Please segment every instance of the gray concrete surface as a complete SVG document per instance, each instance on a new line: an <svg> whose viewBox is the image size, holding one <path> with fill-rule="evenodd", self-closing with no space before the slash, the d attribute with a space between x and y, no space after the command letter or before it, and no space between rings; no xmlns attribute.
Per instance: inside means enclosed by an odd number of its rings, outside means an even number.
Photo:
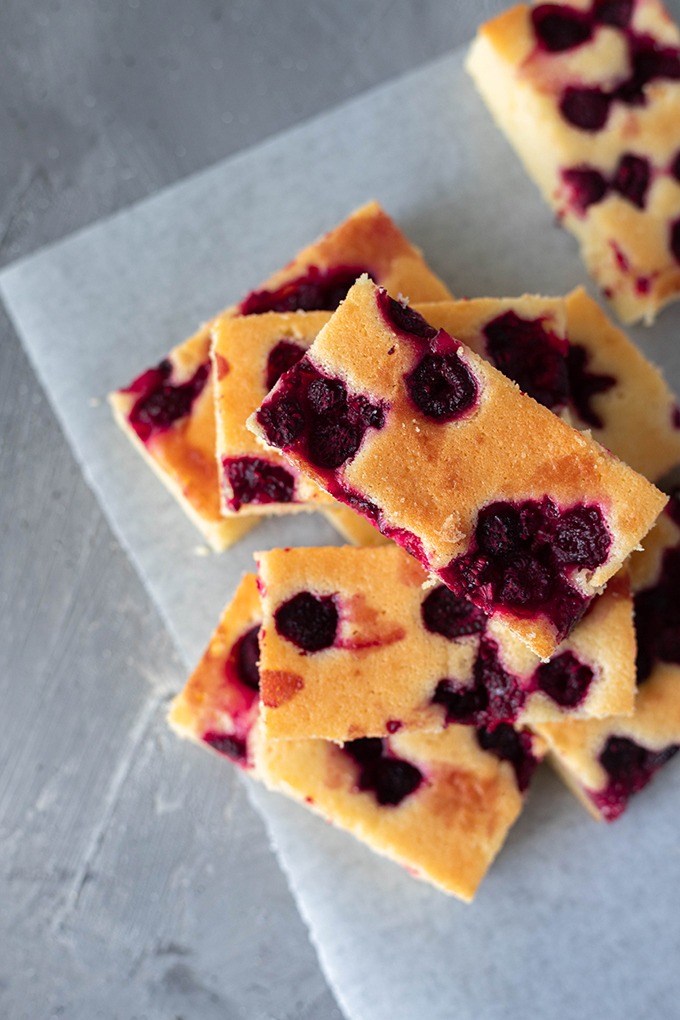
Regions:
<svg viewBox="0 0 680 1020"><path fill-rule="evenodd" d="M184 678L161 623L83 481L4 312L0 309L0 700L4 710L0 757L0 1016L7 1019L84 1018L337 1020L340 1016L257 818L238 783L225 785L219 764L167 735L163 717L168 698ZM0 266L466 40L477 22L506 4L423 0L286 0L219 3L215 0L60 0L4 0L0 7ZM251 852L236 859L224 834L232 829ZM192 827L178 821L176 807L190 793ZM231 937L217 944L212 934L228 914Z"/></svg>

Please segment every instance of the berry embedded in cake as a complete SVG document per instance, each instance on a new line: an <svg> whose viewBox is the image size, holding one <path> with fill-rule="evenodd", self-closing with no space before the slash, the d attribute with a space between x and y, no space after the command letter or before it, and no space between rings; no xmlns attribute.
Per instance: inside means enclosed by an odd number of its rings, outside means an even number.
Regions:
<svg viewBox="0 0 680 1020"><path fill-rule="evenodd" d="M247 424L260 439L282 452L295 469L306 472L331 495L351 507L415 556L458 595L469 599L488 616L497 616L542 658L548 658L581 618L592 600L650 528L667 500L653 486L538 403L524 395L510 381L444 330L438 329L364 278L356 283L300 362L284 375Z"/></svg>
<svg viewBox="0 0 680 1020"><path fill-rule="evenodd" d="M680 296L680 196L676 156L680 150L680 33L659 0L639 0L613 3L575 2L516 6L481 27L469 55L467 67L501 130L505 133L560 221L577 236L587 267L623 322L652 321L659 309Z"/></svg>
<svg viewBox="0 0 680 1020"><path fill-rule="evenodd" d="M241 356L231 364L222 356L210 369L211 324L207 325L152 369L141 374L130 386L110 395L116 421L142 453L216 551L226 548L256 524L257 514L296 509L309 502L333 505L314 487L275 462L276 472L263 463L269 456L256 448L223 453L228 462L219 478L216 462L215 382L244 361ZM292 312L311 309L332 311L343 298L357 275L366 271L394 294L407 294L414 300L441 300L451 297L445 285L430 271L418 249L411 244L377 203L372 202L353 213L340 225L298 253L294 259L221 317L254 316L273 311ZM271 360L262 369L264 386L295 362L294 338L281 337L288 345L271 352Z"/></svg>
<svg viewBox="0 0 680 1020"><path fill-rule="evenodd" d="M487 618L478 608L443 585L426 588L427 572L403 550L392 544L382 549L354 549L347 547L275 549L257 554L264 626L260 643L261 711L264 732L273 739L329 739L342 744L357 738L385 738L397 732L438 731L456 723L491 730L500 725L529 725L539 721L632 713L635 694L635 641L627 576L617 576L552 660L542 662L499 621Z"/></svg>

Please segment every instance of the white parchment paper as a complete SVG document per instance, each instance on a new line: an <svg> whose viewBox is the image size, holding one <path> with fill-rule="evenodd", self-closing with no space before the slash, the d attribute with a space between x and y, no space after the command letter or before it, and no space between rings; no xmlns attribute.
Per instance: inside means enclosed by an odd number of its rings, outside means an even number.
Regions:
<svg viewBox="0 0 680 1020"><path fill-rule="evenodd" d="M196 660L242 571L252 567L251 551L276 545L336 542L333 530L317 516L265 523L223 557L197 556L198 535L113 425L103 398L109 390L127 382L221 307L240 297L302 246L373 196L382 202L459 296L561 293L586 280L572 239L554 226L534 187L493 125L454 54L222 164L6 270L0 277L3 298L89 482L162 613L188 665ZM680 784L674 763L663 772L623 819L610 828L596 825L548 772L538 777L527 808L473 906L464 906L427 887L294 805L256 788L253 794L337 997L352 1020L584 1018L603 1020L677 1016L680 997ZM635 337L680 389L680 306Z"/></svg>

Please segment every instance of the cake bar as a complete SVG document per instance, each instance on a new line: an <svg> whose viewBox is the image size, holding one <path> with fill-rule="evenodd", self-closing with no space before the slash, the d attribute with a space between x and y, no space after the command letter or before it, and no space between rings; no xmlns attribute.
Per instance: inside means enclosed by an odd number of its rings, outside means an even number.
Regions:
<svg viewBox="0 0 680 1020"><path fill-rule="evenodd" d="M680 295L680 33L659 0L573 0L569 3L520 4L481 26L466 65L493 116L561 222L577 237L588 270L624 322L652 321L660 308Z"/></svg>
<svg viewBox="0 0 680 1020"><path fill-rule="evenodd" d="M543 663L499 621L488 618L470 602L455 596L446 586L425 587L428 575L417 561L392 543L383 549L323 548L276 549L256 554L264 620L260 662L262 723L269 738L323 738L341 742L359 737L382 737L399 732L439 731L454 722L491 728L501 723L526 724L541 721L633 713L635 689L635 641L628 576L617 575L549 663Z"/></svg>
<svg viewBox="0 0 680 1020"><path fill-rule="evenodd" d="M285 374L248 423L258 437L283 452L295 467L306 471L332 495L360 513L415 556L457 595L467 597L487 614L499 616L541 659L548 659L584 613L588 605L650 529L667 498L612 455L520 391L515 384L443 330L438 330L365 277L356 283L302 360Z"/></svg>

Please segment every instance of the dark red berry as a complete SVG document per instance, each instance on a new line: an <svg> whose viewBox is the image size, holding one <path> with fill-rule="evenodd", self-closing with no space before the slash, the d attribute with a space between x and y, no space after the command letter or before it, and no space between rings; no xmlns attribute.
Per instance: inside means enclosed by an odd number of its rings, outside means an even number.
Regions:
<svg viewBox="0 0 680 1020"><path fill-rule="evenodd" d="M345 416L325 422L321 421L310 428L308 439L308 450L310 461L317 467L332 470L337 469L353 456L359 448L363 435L362 430Z"/></svg>
<svg viewBox="0 0 680 1020"><path fill-rule="evenodd" d="M294 396L284 394L263 405L257 413L257 418L265 433L268 442L273 446L282 449L292 445L304 431L305 417L299 402Z"/></svg>
<svg viewBox="0 0 680 1020"><path fill-rule="evenodd" d="M213 731L209 731L203 735L202 740L207 744L236 763L242 765L247 761L247 745L244 739L235 735L226 735Z"/></svg>
<svg viewBox="0 0 680 1020"><path fill-rule="evenodd" d="M650 781L655 773L677 753L679 745L671 745L659 751L654 751L643 747L633 740L627 737L613 735L609 737L598 759L610 779L605 789L591 795L606 820L613 821L623 813L631 796L645 787Z"/></svg>
<svg viewBox="0 0 680 1020"><path fill-rule="evenodd" d="M562 515L554 536L553 549L557 562L593 569L605 562L611 545L611 536L606 527L600 509L594 506L578 506L566 512Z"/></svg>
<svg viewBox="0 0 680 1020"><path fill-rule="evenodd" d="M485 629L486 618L482 612L470 602L453 594L445 585L440 585L429 593L422 604L421 612L424 625L429 632L439 634L451 640L470 635L480 633Z"/></svg>
<svg viewBox="0 0 680 1020"><path fill-rule="evenodd" d="M332 646L335 641L339 619L333 596L317 596L309 592L300 592L278 608L275 614L276 629L281 635L304 651L315 652Z"/></svg>
<svg viewBox="0 0 680 1020"><path fill-rule="evenodd" d="M237 675L242 684L254 691L259 691L260 678L258 665L260 656L259 641L260 624L256 624L237 641L233 651Z"/></svg>
<svg viewBox="0 0 680 1020"><path fill-rule="evenodd" d="M310 266L304 274L272 290L254 291L241 302L239 309L241 315L260 314L266 312L285 312L299 310L335 310L359 276L368 271L362 266L340 266L326 269Z"/></svg>
<svg viewBox="0 0 680 1020"><path fill-rule="evenodd" d="M680 218L670 224L670 235L669 242L671 251L676 261L680 264Z"/></svg>
<svg viewBox="0 0 680 1020"><path fill-rule="evenodd" d="M565 90L560 101L560 110L564 118L571 124L581 130L592 132L600 131L606 124L609 114L611 97L599 88L584 88L568 86Z"/></svg>
<svg viewBox="0 0 680 1020"><path fill-rule="evenodd" d="M585 698L589 690L594 677L592 669L578 660L571 652L565 652L545 663L541 664L536 670L535 679L538 688L551 698L556 704L566 708L573 708L579 705Z"/></svg>
<svg viewBox="0 0 680 1020"><path fill-rule="evenodd" d="M629 26L632 16L635 0L595 0L593 11L594 20L598 23L620 28L624 29Z"/></svg>
<svg viewBox="0 0 680 1020"><path fill-rule="evenodd" d="M677 182L680 183L680 151L676 156L675 156L670 168L670 172Z"/></svg>
<svg viewBox="0 0 680 1020"><path fill-rule="evenodd" d="M359 778L357 785L359 790L373 793L380 806L397 806L408 796L417 790L423 781L423 775L417 767L406 761L390 754L385 741L378 738L362 738L344 744L342 750L360 766Z"/></svg>
<svg viewBox="0 0 680 1020"><path fill-rule="evenodd" d="M647 192L651 178L651 169L648 159L630 154L626 154L620 160L612 180L612 188L617 191L630 202L639 208L644 208Z"/></svg>
<svg viewBox="0 0 680 1020"><path fill-rule="evenodd" d="M436 336L437 330L428 324L422 315L409 306L399 302L390 297L384 289L380 289L377 294L378 306L388 326L395 331L409 338L416 338L420 340L429 340Z"/></svg>
<svg viewBox="0 0 680 1020"><path fill-rule="evenodd" d="M538 759L534 756L532 738L529 732L516 730L509 723L501 723L490 729L480 726L476 731L477 740L481 748L492 753L501 760L507 761L512 765L520 792L524 792L528 787L534 772L538 764Z"/></svg>
<svg viewBox="0 0 680 1020"><path fill-rule="evenodd" d="M174 384L169 381L173 370L171 362L165 359L157 367L144 373L133 382L126 392L140 394L130 412L128 420L138 437L145 443L154 435L165 430L189 414L194 402L203 390L208 379L210 366L207 362L199 366L192 377L186 383Z"/></svg>
<svg viewBox="0 0 680 1020"><path fill-rule="evenodd" d="M405 377L405 383L408 394L415 405L425 416L439 422L452 421L462 416L475 404L478 392L476 381L468 368L457 354L426 354L421 359L413 371Z"/></svg>
<svg viewBox="0 0 680 1020"><path fill-rule="evenodd" d="M608 190L608 184L602 173L592 168L583 166L561 170L561 176L568 190L569 195L568 200L570 206L582 214L592 205L596 204L603 200Z"/></svg>
<svg viewBox="0 0 680 1020"><path fill-rule="evenodd" d="M222 464L225 476L231 488L231 493L226 500L231 510L238 511L243 504L291 503L294 499L295 480L292 474L286 468L271 463L261 458L244 456L239 458L223 458Z"/></svg>
<svg viewBox="0 0 680 1020"><path fill-rule="evenodd" d="M539 4L531 10L532 25L537 38L542 47L549 52L563 52L576 47L588 41L592 34L592 27L588 13L565 5L547 4Z"/></svg>
<svg viewBox="0 0 680 1020"><path fill-rule="evenodd" d="M287 371L304 356L305 350L299 344L289 340L281 339L270 352L267 363L265 384L268 391L272 389L283 373Z"/></svg>
<svg viewBox="0 0 680 1020"><path fill-rule="evenodd" d="M560 338L546 330L541 319L525 319L510 310L486 325L483 331L487 341L487 351L498 369L518 384L524 392L548 408L555 409L565 406L568 395L568 382L566 360L566 346Z"/></svg>

